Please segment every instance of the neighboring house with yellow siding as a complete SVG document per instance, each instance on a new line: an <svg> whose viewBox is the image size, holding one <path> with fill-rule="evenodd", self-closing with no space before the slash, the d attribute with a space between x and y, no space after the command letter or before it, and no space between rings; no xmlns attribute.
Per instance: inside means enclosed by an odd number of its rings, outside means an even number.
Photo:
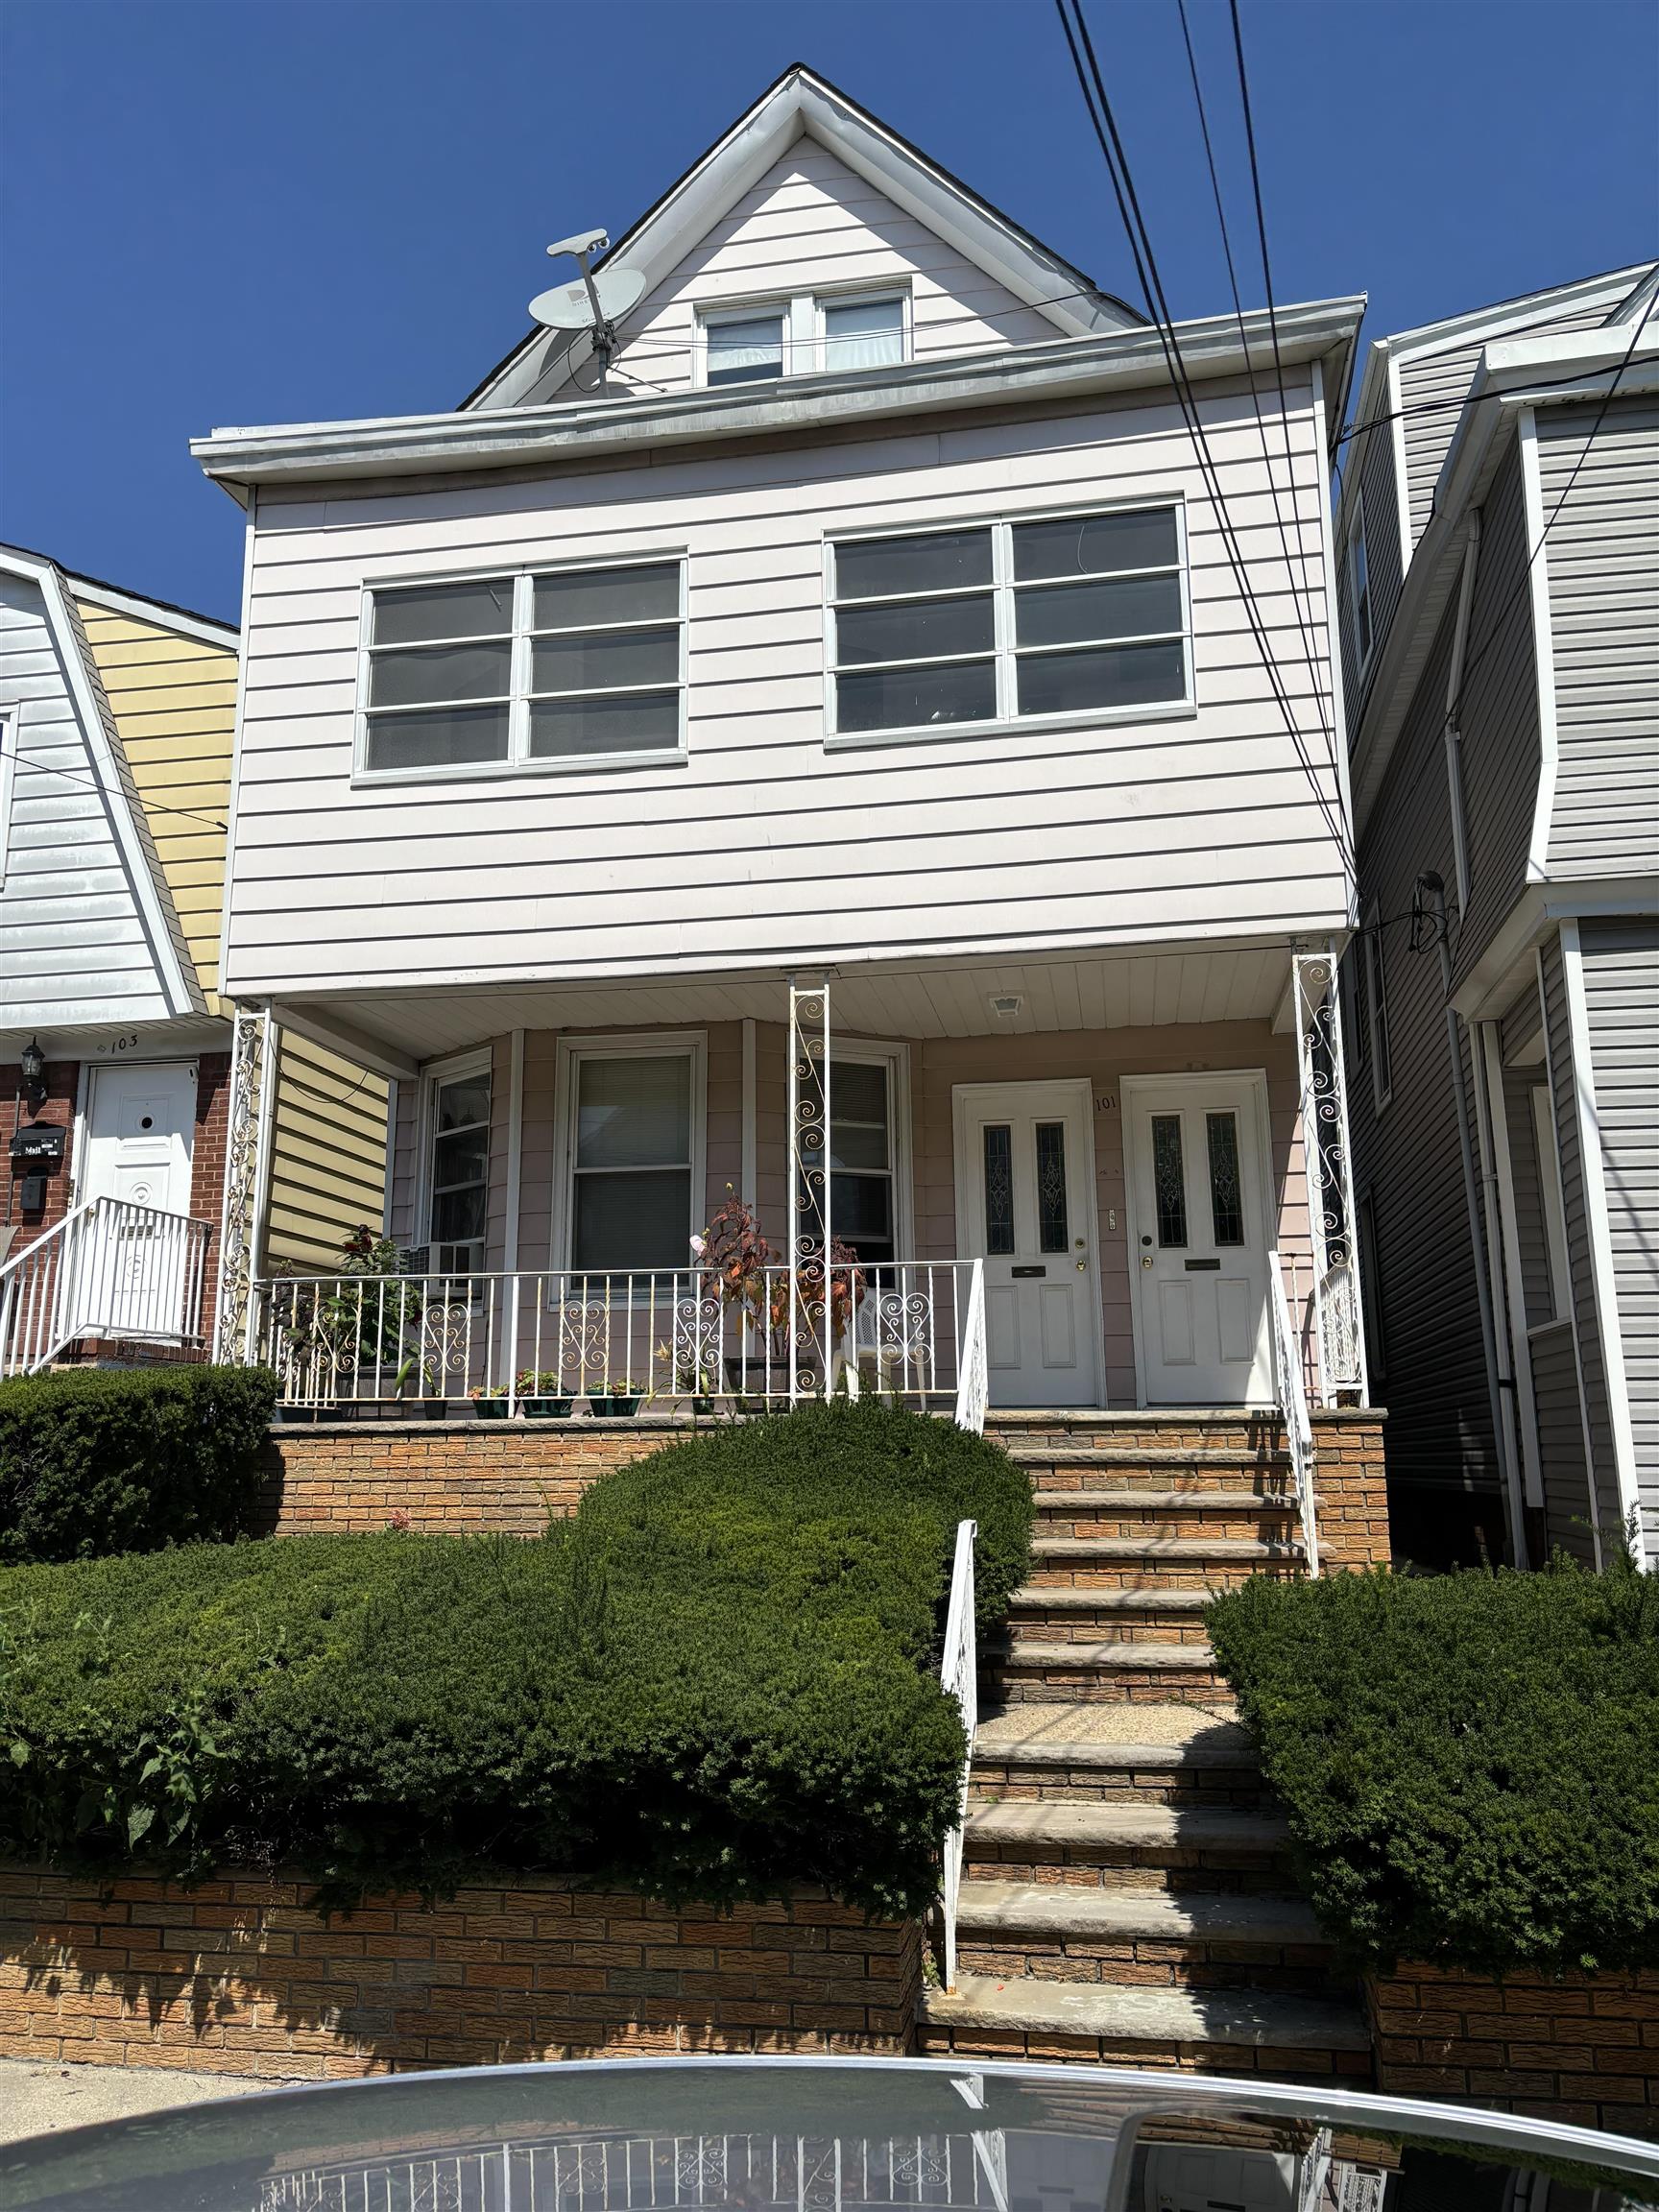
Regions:
<svg viewBox="0 0 1659 2212"><path fill-rule="evenodd" d="M218 992L240 639L234 627L64 570L45 556L0 546L0 1060L16 1071L0 1089L0 1135L8 1179L0 1224L0 1373L16 1372L96 1343L204 1344L211 1334L230 1134L233 1008ZM351 1228L383 1217L388 1083L326 1047L278 1028L270 1035L269 1156L255 1241L270 1265L330 1265Z"/></svg>

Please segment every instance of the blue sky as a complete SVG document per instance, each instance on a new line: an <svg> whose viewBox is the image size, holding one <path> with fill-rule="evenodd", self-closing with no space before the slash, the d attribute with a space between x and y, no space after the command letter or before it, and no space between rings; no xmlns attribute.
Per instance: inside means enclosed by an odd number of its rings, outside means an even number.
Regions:
<svg viewBox="0 0 1659 2212"><path fill-rule="evenodd" d="M549 280L544 243L590 222L620 231L792 60L807 60L1108 287L1133 297L1132 267L1049 0L8 0L0 19L0 536L134 589L233 618L240 590L240 516L190 462L186 439L216 425L417 412L452 406L523 331L525 301ZM1638 0L1242 0L1278 300L1369 292L1378 333L1659 252L1653 136L1659 9ZM1085 0L1175 313L1222 309L1226 283L1173 0ZM1188 0L1237 236L1249 222L1226 9L1220 0Z"/></svg>

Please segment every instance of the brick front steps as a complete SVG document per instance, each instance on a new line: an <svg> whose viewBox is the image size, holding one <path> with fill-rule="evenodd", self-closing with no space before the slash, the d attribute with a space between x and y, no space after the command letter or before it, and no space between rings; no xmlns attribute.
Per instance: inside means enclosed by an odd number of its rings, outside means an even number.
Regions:
<svg viewBox="0 0 1659 2212"><path fill-rule="evenodd" d="M1371 2038L1357 1994L1344 1986L1286 1863L1285 1819L1266 1791L1209 1645L1202 1617L1212 1592L1257 1573L1292 1576L1306 1570L1291 1474L1276 1420L1264 1414L995 1414L990 1427L1032 1477L1038 1508L1031 1580L1013 1596L1006 1636L982 1652L982 1700L991 1710L974 1742L957 1925L957 1988L925 1997L924 2048L942 2053L1065 2057L1309 2080L1369 2080ZM1319 1538L1329 1564L1364 1564L1385 1553L1379 1424L1370 1416L1320 1416Z"/></svg>

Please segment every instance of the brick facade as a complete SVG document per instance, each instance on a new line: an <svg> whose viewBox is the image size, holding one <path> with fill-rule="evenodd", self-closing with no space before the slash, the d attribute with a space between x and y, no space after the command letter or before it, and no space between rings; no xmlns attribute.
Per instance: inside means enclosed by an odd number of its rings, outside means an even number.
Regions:
<svg viewBox="0 0 1659 2212"><path fill-rule="evenodd" d="M1316 1410L1311 1414L1315 1457L1316 1524L1322 1573L1388 1564L1392 1556L1384 1462L1383 1431L1386 1415L1382 1407Z"/></svg>
<svg viewBox="0 0 1659 2212"><path fill-rule="evenodd" d="M1402 1961L1391 1976L1367 1979L1367 1996L1376 2052L1377 2086L1385 2094L1455 2100L1659 2140L1659 1970L1564 1975L1557 1980L1525 1972L1497 1981L1458 1969Z"/></svg>
<svg viewBox="0 0 1659 2212"><path fill-rule="evenodd" d="M75 1118L81 1070L80 1062L48 1062L43 1077L47 1094L37 1112L29 1111L13 1063L10 1094L0 1101L0 1136L8 1185L3 1222L13 1230L11 1250L20 1251L62 1218L68 1208L74 1169ZM11 1140L19 1129L36 1122L66 1130L63 1164L45 1177L45 1207L26 1214L20 1208L22 1173L13 1173L11 1163Z"/></svg>
<svg viewBox="0 0 1659 2212"><path fill-rule="evenodd" d="M48 1872L0 1867L0 2054L51 2062L78 2060L320 2080L435 2067L645 2053L911 2051L921 1985L921 1936L915 1924L874 1922L814 1891L717 1916L694 1905L676 1910L633 1894L588 1892L552 1881L467 1889L432 1908L399 1894L325 1923L304 1907L301 1882L233 1875L184 1892L155 1879L122 1879L108 1889Z"/></svg>
<svg viewBox="0 0 1659 2212"><path fill-rule="evenodd" d="M212 1225L204 1274L202 1312L204 1336L211 1340L213 1316L216 1309L219 1253L230 1093L230 1057L229 1053L201 1054L198 1061L198 1079L192 1163L190 1213Z"/></svg>

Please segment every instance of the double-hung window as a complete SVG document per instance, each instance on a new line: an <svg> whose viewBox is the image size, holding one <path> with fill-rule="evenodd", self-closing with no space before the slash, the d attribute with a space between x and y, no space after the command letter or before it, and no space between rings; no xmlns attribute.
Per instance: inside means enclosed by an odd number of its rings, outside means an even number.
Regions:
<svg viewBox="0 0 1659 2212"><path fill-rule="evenodd" d="M898 536L838 540L830 545L830 733L922 733L951 725L1136 712L1190 703L1190 652L1181 508L1164 507L1061 516Z"/></svg>
<svg viewBox="0 0 1659 2212"><path fill-rule="evenodd" d="M705 318L704 325L706 351L706 381L709 386L780 378L784 373L788 312L781 306L736 315Z"/></svg>
<svg viewBox="0 0 1659 2212"><path fill-rule="evenodd" d="M1367 539L1363 493L1362 490L1357 494L1355 515L1348 544L1349 584L1358 667L1362 671L1367 667L1373 647L1373 629L1371 596L1369 589Z"/></svg>
<svg viewBox="0 0 1659 2212"><path fill-rule="evenodd" d="M854 299L826 298L818 301L820 365L827 372L856 370L902 363L905 357L905 300L900 294Z"/></svg>
<svg viewBox="0 0 1659 2212"><path fill-rule="evenodd" d="M871 293L816 295L806 292L765 303L702 310L698 329L703 383L708 386L771 381L815 372L847 372L902 364L909 353L909 298L903 287Z"/></svg>
<svg viewBox="0 0 1659 2212"><path fill-rule="evenodd" d="M699 1064L691 1050L624 1052L573 1051L568 1065L573 1095L570 1115L569 1257L572 1269L620 1273L687 1268L691 1235L695 1127L694 1072Z"/></svg>
<svg viewBox="0 0 1659 2212"><path fill-rule="evenodd" d="M845 1057L838 1048L832 1053L829 1123L832 1231L837 1239L847 1242L865 1264L888 1263L896 1258L894 1123L894 1064L890 1058L867 1062Z"/></svg>
<svg viewBox="0 0 1659 2212"><path fill-rule="evenodd" d="M484 1266L491 1109L491 1075L487 1061L432 1076L428 1092L426 1233L433 1273L474 1273Z"/></svg>
<svg viewBox="0 0 1659 2212"><path fill-rule="evenodd" d="M685 637L683 562L657 558L633 563L421 585L373 587L366 593L360 686L363 725L361 765L370 774L497 765L575 765L602 759L677 756L684 751Z"/></svg>

